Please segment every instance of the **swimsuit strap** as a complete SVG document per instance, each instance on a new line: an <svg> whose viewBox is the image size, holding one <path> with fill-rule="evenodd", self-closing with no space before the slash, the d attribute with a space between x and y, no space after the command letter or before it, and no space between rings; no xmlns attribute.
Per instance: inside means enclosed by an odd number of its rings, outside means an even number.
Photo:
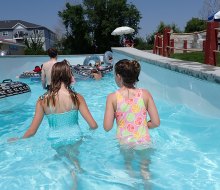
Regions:
<svg viewBox="0 0 220 190"><path fill-rule="evenodd" d="M45 96L48 95L48 92L46 92L38 98L40 99L38 100L42 100L45 99Z"/></svg>

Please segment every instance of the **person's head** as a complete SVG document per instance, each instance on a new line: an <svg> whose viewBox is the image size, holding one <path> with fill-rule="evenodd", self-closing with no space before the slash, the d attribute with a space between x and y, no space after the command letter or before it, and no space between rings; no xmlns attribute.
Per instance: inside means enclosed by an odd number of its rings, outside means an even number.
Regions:
<svg viewBox="0 0 220 190"><path fill-rule="evenodd" d="M36 72L40 72L41 70L42 69L38 66L35 66L35 69L32 71Z"/></svg>
<svg viewBox="0 0 220 190"><path fill-rule="evenodd" d="M62 84L64 84L64 85L70 93L71 97L71 98L73 101L74 105L78 105L79 103L77 98L76 93L71 90L72 76L73 78L71 68L69 63L67 60L63 60L63 61L55 63L52 68L51 75L51 87L49 91L49 95L47 103L48 107L51 100L54 107L55 105L55 97L60 89Z"/></svg>
<svg viewBox="0 0 220 190"><path fill-rule="evenodd" d="M115 68L114 66L115 72L116 82L118 86L124 85L125 87L132 88L134 87L135 83L139 81L139 76L141 68L139 63L137 61L133 60L124 59L119 61L115 64ZM117 80L120 79L120 81ZM119 83L121 82L122 84Z"/></svg>
<svg viewBox="0 0 220 190"><path fill-rule="evenodd" d="M70 87L71 83L72 75L71 68L69 62L67 60L63 60L63 61L55 63L52 68L51 75L51 85L52 89L59 86L59 88L62 82L66 87Z"/></svg>
<svg viewBox="0 0 220 190"><path fill-rule="evenodd" d="M39 66L35 66L35 69L40 69L40 67Z"/></svg>
<svg viewBox="0 0 220 190"><path fill-rule="evenodd" d="M97 67L101 66L101 62L99 61L95 63L95 67Z"/></svg>
<svg viewBox="0 0 220 190"><path fill-rule="evenodd" d="M56 58L58 54L58 51L54 48L49 48L47 51L50 58Z"/></svg>

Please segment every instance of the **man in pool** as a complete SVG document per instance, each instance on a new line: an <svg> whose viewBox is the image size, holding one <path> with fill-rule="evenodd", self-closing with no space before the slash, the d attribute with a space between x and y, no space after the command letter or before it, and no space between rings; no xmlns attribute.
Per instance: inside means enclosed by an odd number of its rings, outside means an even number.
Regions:
<svg viewBox="0 0 220 190"><path fill-rule="evenodd" d="M100 80L102 77L102 73L96 69L92 69L91 72L92 77L96 80Z"/></svg>
<svg viewBox="0 0 220 190"><path fill-rule="evenodd" d="M51 71L53 66L57 61L57 57L58 53L56 49L52 48L49 48L48 51L47 51L50 58L50 60L44 63L43 64L41 72L41 79L43 88L49 90L51 82Z"/></svg>

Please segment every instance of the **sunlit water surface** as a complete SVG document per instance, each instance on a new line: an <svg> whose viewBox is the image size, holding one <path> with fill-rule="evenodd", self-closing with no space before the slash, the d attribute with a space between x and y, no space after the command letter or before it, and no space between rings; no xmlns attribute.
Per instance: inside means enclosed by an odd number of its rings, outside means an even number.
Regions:
<svg viewBox="0 0 220 190"><path fill-rule="evenodd" d="M113 130L107 133L103 129L103 121L106 97L111 92L115 91L117 88L115 84L113 74L108 74L101 81L89 80L79 80L75 85L75 90L83 95L93 116L98 123L99 127L96 131L90 131L88 126L81 116L79 121L83 134L83 141L79 148L79 153L78 157L82 172L75 171L72 163L64 156L59 156L47 140L48 124L45 117L37 133L34 137L17 141L13 143L8 143L7 139L11 137L21 137L30 125L35 109L35 104L38 97L44 93L41 86L40 82L25 80L30 86L32 91L31 96L25 104L18 108L0 113L0 134L1 138L0 145L0 190L11 189L53 189L62 190L73 189L77 182L77 189L94 190L112 189L113 190L145 189L160 190L164 189L171 190L187 190L191 189L196 190L216 190L220 189L220 144L219 140L220 128L219 126L220 120L202 116L194 112L183 105L171 105L164 101L156 97L155 100L161 119L161 126L150 131L152 142L152 147L148 150L149 180L144 180L141 175L139 166L140 160L136 154L132 162L133 169L132 173L126 170L124 159L117 142L115 138L116 126L114 126ZM77 177L73 179L73 171Z"/></svg>

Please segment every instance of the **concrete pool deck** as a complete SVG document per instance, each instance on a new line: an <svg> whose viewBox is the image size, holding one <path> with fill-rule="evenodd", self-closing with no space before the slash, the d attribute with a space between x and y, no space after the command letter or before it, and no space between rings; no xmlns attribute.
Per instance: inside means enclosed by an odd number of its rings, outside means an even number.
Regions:
<svg viewBox="0 0 220 190"><path fill-rule="evenodd" d="M220 67L217 67L196 62L192 62L174 59L161 56L129 47L112 47L112 51L116 53L121 53L126 55L138 61L143 61L171 70L185 74L204 80L220 84Z"/></svg>

